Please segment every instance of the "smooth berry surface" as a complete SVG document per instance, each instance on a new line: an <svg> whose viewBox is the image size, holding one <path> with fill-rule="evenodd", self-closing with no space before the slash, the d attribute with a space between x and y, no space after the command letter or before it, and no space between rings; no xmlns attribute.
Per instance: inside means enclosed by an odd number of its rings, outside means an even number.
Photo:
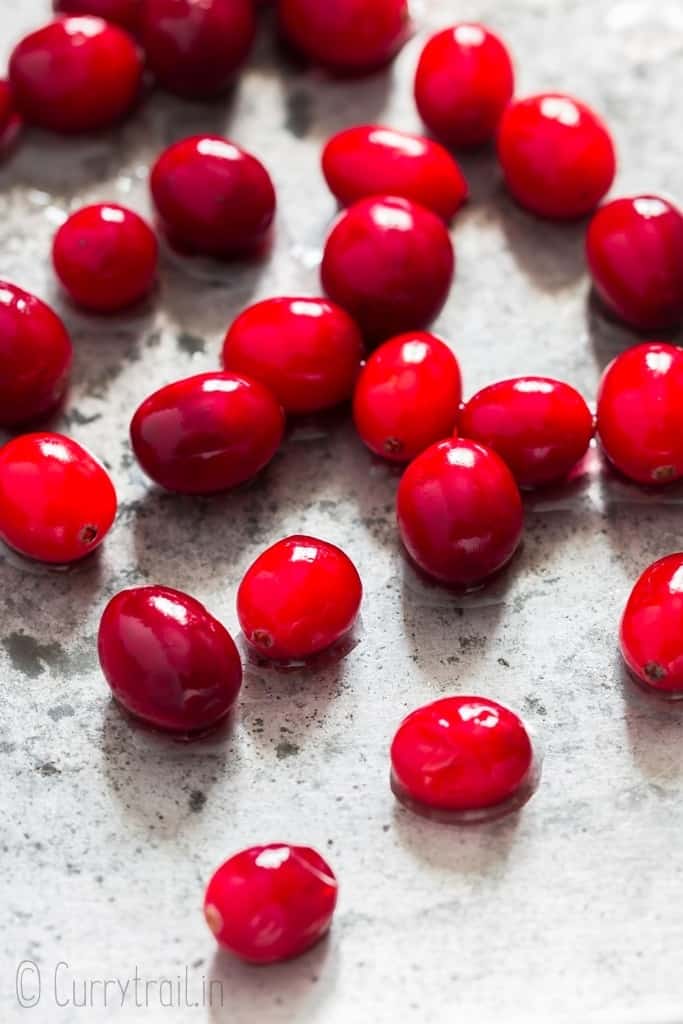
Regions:
<svg viewBox="0 0 683 1024"><path fill-rule="evenodd" d="M27 557L47 563L65 564L79 560L94 551L103 541L115 518L117 503L114 487L107 471L91 454L73 440L62 435L48 432L21 435L0 448L0 538L9 546Z"/></svg>
<svg viewBox="0 0 683 1024"><path fill-rule="evenodd" d="M21 132L23 121L17 110L11 85L8 80L0 79L0 156L6 155L11 151Z"/></svg>
<svg viewBox="0 0 683 1024"><path fill-rule="evenodd" d="M242 959L257 964L271 963L300 955L320 940L330 927L337 900L337 880L327 862L313 849L282 843L275 843L244 850L227 860L213 875L206 890L204 905L205 920L220 945Z"/></svg>
<svg viewBox="0 0 683 1024"><path fill-rule="evenodd" d="M370 357L359 378L354 394L353 411L355 425L362 440L375 454L396 462L407 462L433 443L447 438L452 432L457 421L461 395L461 376L458 361L446 344L433 335L422 331L401 335L382 344Z"/></svg>
<svg viewBox="0 0 683 1024"><path fill-rule="evenodd" d="M620 645L623 658L631 672L643 683L658 690L683 692L683 553L675 553L656 561L643 572L634 586L623 613L620 629Z"/></svg>
<svg viewBox="0 0 683 1024"><path fill-rule="evenodd" d="M186 734L203 732L217 725L227 715L237 699L242 679L242 667L238 651L228 631L198 600L178 590L156 585L131 588L116 594L107 605L101 618L98 635L98 654L103 673L116 700L132 715L159 729Z"/></svg>
<svg viewBox="0 0 683 1024"><path fill-rule="evenodd" d="M495 452L473 441L452 439L435 444L420 455L408 466L400 482L397 499L397 512L400 534L408 553L421 570L438 581L455 587L469 588L480 584L506 565L516 551L522 535L523 513L519 490L509 469Z"/></svg>
<svg viewBox="0 0 683 1024"><path fill-rule="evenodd" d="M53 8L56 13L76 15L90 15L99 17L109 22L117 24L131 32L137 31L141 12L145 0L53 0Z"/></svg>
<svg viewBox="0 0 683 1024"><path fill-rule="evenodd" d="M297 535L281 540L261 554L247 571L240 585L237 596L237 612L246 640L260 654L275 660L295 660L307 658L328 648L348 633L356 621L362 598L362 585L359 574L350 558L335 545L312 537Z"/></svg>

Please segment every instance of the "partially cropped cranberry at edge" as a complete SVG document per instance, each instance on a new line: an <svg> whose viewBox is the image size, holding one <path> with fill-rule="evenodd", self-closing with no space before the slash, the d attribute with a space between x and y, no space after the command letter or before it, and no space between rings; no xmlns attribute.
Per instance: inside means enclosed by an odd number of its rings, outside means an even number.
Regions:
<svg viewBox="0 0 683 1024"><path fill-rule="evenodd" d="M5 156L11 151L21 131L23 120L17 110L11 85L7 80L0 79L0 156Z"/></svg>
<svg viewBox="0 0 683 1024"><path fill-rule="evenodd" d="M131 32L137 29L144 0L53 0L53 8L56 13L76 15L92 15L117 24Z"/></svg>
<svg viewBox="0 0 683 1024"><path fill-rule="evenodd" d="M631 672L644 684L657 690L683 694L683 553L675 553L656 561L643 572L634 586L623 613L620 629L620 645L623 658Z"/></svg>

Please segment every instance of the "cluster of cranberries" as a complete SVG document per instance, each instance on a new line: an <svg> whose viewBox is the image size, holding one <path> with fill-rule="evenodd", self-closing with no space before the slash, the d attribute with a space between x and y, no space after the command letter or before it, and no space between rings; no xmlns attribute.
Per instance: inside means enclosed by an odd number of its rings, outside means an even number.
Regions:
<svg viewBox="0 0 683 1024"><path fill-rule="evenodd" d="M515 100L513 63L503 42L481 24L458 24L435 35L422 50L415 79L415 102L432 139L376 125L355 126L330 138L322 155L322 174L344 209L329 232L320 269L323 297L273 297L247 308L229 325L222 348L222 369L173 382L146 398L131 418L131 444L141 468L162 489L202 496L237 487L263 470L280 446L288 417L316 413L351 400L357 434L376 456L406 466L397 493L398 528L410 560L429 578L456 589L480 587L512 559L523 535L521 490L564 481L585 456L594 432L613 467L639 484L663 485L683 477L683 349L653 341L629 349L608 367L600 384L596 417L571 385L539 375L491 383L463 403L460 366L450 347L427 330L448 298L456 263L448 225L466 200L469 186L449 149L495 141L503 176L512 197L537 216L562 220L591 214L613 183L616 154L607 128L589 107L568 95L548 93ZM145 66L162 86L187 98L207 97L225 90L248 55L257 22L252 0L54 0L59 18L18 43L0 91L0 145L8 147L24 120L55 132L74 133L107 127L129 112L140 97ZM241 655L226 628L194 597L157 584L115 594L102 615L97 646L102 670L119 705L134 717L179 736L194 737L218 726L235 706L242 680ZM448 821L464 821L517 809L532 794L539 761L522 720L488 698L458 695L416 710L401 723L391 747L391 785L397 797L415 811ZM262 162L225 137L204 135L181 140L162 152L151 170L150 186L159 232L180 252L230 260L258 258L266 250L275 219L276 191ZM26 557L60 565L84 558L102 542L116 516L116 493L106 469L73 440L46 431L20 434L0 449L0 538ZM260 658L298 664L334 646L352 630L363 598L359 573L343 550L312 536L291 536L267 548L247 571L237 593L237 613L246 643ZM337 897L336 877L322 858L310 848L272 844L242 851L219 868L206 890L205 918L220 943L247 960L263 963L302 953L329 928ZM640 330L667 328L683 317L683 216L670 201L652 194L612 200L594 213L587 233L587 258L596 291L612 314ZM158 235L136 212L108 202L73 212L55 235L52 257L56 275L73 303L94 313L111 314L142 300L156 284ZM10 283L0 283L0 426L16 429L51 414L65 397L73 349L61 320L40 300ZM291 47L338 76L377 69L395 55L411 31L406 0L277 0L278 26ZM650 688L683 694L683 554L673 554L647 569L632 591L621 626L622 653L631 671Z"/></svg>

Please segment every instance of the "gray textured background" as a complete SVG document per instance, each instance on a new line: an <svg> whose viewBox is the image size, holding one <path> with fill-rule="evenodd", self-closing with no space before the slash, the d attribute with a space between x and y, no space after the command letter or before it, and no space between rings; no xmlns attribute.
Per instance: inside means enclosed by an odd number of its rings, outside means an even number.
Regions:
<svg viewBox="0 0 683 1024"><path fill-rule="evenodd" d="M120 515L99 559L63 576L1 560L0 740L3 882L0 1019L246 1024L389 1022L679 1022L683 1020L682 915L683 709L641 696L623 677L616 650L617 619L633 578L652 559L681 548L681 488L647 495L593 468L570 488L529 499L525 545L506 578L464 601L418 582L401 560L393 519L396 472L373 460L342 421L300 425L264 476L248 490L207 501L171 497L149 487L132 461L126 435L130 414L153 386L216 366L222 332L245 303L276 293L316 292L320 245L335 208L318 171L319 147L330 133L355 122L376 120L407 129L418 127L409 83L426 32L457 18L478 17L503 33L516 56L520 94L547 88L572 90L606 115L617 139L621 165L615 192L649 189L677 193L682 167L683 5L670 0L519 0L415 3L419 31L388 73L346 85L284 67L262 43L231 102L197 107L156 93L132 120L102 139L60 142L35 133L0 174L0 274L54 302L74 334L76 360L71 401L55 426L92 448L110 466L121 500ZM110 703L94 654L98 617L107 598L123 586L154 580L188 590L235 629L234 592L244 569L265 545L293 531L312 532L342 545L356 561L367 587L359 643L347 658L315 674L284 675L250 666L233 732L185 747L130 726ZM153 156L170 141L204 129L223 131L262 157L276 181L280 201L274 257L261 268L183 266L166 255L159 295L142 311L117 319L95 319L72 310L56 295L48 260L51 234L70 209L104 198L147 211L146 173ZM589 302L582 256L583 227L539 223L515 208L502 192L490 152L463 159L475 198L453 228L459 263L453 294L437 326L460 357L468 393L493 379L525 371L565 377L593 400L600 369L633 336L602 319ZM401 716L422 702L455 692L479 692L521 709L543 740L546 756L541 789L518 817L464 831L428 823L397 807L388 787L387 745ZM245 845L282 839L316 845L341 879L341 902L330 939L297 962L257 971L218 955L200 913L204 883L223 858ZM178 977L189 967L191 999L202 1000L202 978L223 982L225 1008L162 1008L152 992L149 1008L103 1007L100 989L90 1010L55 1006L54 969L63 960L57 995L72 1002L85 979ZM2 51L47 15L47 0L2 0ZM14 989L16 966L24 958L38 963L44 983L40 1008L19 1012Z"/></svg>

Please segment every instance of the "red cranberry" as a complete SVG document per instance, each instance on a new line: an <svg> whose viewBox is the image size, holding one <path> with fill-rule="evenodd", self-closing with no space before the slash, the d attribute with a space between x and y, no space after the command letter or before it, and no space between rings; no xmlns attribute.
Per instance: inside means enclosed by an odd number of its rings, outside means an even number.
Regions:
<svg viewBox="0 0 683 1024"><path fill-rule="evenodd" d="M327 294L353 316L370 342L377 342L406 331L423 329L439 314L448 296L454 272L455 258L450 236L439 217L420 205L404 199L392 197L375 197L361 200L342 213L333 227L325 245L321 271L322 282Z"/></svg>
<svg viewBox="0 0 683 1024"><path fill-rule="evenodd" d="M420 203L446 220L450 220L466 200L468 192L467 182L454 158L439 144L423 137L378 126L357 126L338 133L329 140L323 152L322 167L328 186L342 205L349 205L365 197L382 194L403 197Z"/></svg>
<svg viewBox="0 0 683 1024"><path fill-rule="evenodd" d="M581 395L568 384L545 377L526 376L498 382L478 391L464 406L459 419L459 434L490 447L502 457L521 487L536 487L562 479L586 453L594 430L593 416Z"/></svg>
<svg viewBox="0 0 683 1024"><path fill-rule="evenodd" d="M59 405L66 391L72 359L72 348L69 336L61 320L48 306L34 296L7 282L0 281L0 426L10 427L22 424L51 412Z"/></svg>
<svg viewBox="0 0 683 1024"><path fill-rule="evenodd" d="M500 457L484 446L467 440L452 439L435 444L420 455L408 466L399 485L397 501L398 524L403 542L409 554L420 569L441 582L463 588L478 585L500 569L511 559L521 539L523 520L521 497L513 477Z"/></svg>
<svg viewBox="0 0 683 1024"><path fill-rule="evenodd" d="M245 574L238 591L237 610L241 627L247 640L259 653L276 660L297 660L309 657L331 646L349 632L357 618L362 598L362 584L354 564L342 550L328 542L305 536L292 536L278 542L261 554Z"/></svg>
<svg viewBox="0 0 683 1024"><path fill-rule="evenodd" d="M16 109L13 92L9 81L0 79L0 156L6 155L12 148L18 137L22 127L22 119Z"/></svg>
<svg viewBox="0 0 683 1024"><path fill-rule="evenodd" d="M257 255L265 243L274 218L276 199L272 182L264 166L254 157L227 140L217 136L194 136L173 144L160 155L151 172L151 192L158 213L169 240L177 247L219 258Z"/></svg>
<svg viewBox="0 0 683 1024"><path fill-rule="evenodd" d="M0 539L26 557L49 563L66 564L85 557L102 543L115 518L117 501L112 481L104 468L91 454L70 438L54 433L34 433L20 436L0 447Z"/></svg>
<svg viewBox="0 0 683 1024"><path fill-rule="evenodd" d="M205 373L169 384L148 397L136 411L131 424L131 441L136 456L143 469L154 482L169 490L187 494L209 494L232 488L252 478L271 460L281 442L284 428L284 413L272 393L260 383L233 373Z"/></svg>
<svg viewBox="0 0 683 1024"><path fill-rule="evenodd" d="M587 258L595 289L608 308L629 324L640 329L656 329L674 327L683 318L683 214L670 202L653 194L612 200L597 211L589 226L586 246Z"/></svg>
<svg viewBox="0 0 683 1024"><path fill-rule="evenodd" d="M248 55L255 34L255 16L251 0L146 0L141 23L141 39L149 67L161 84L170 91L189 98L209 97L225 90Z"/></svg>
<svg viewBox="0 0 683 1024"><path fill-rule="evenodd" d="M683 553L675 553L656 561L642 573L631 592L621 621L620 638L622 656L631 672L646 685L662 691L683 691Z"/></svg>
<svg viewBox="0 0 683 1024"><path fill-rule="evenodd" d="M66 134L86 132L107 127L121 118L131 109L139 93L142 73L142 61L138 49L130 36L119 27L94 17L67 17L53 22L25 37L15 48L10 58L9 75L17 107L27 120L43 128Z"/></svg>
<svg viewBox="0 0 683 1024"><path fill-rule="evenodd" d="M296 414L309 413L329 408L349 399L359 370L363 352L362 338L354 322L343 309L324 299L283 297L265 300L249 307L234 321L225 338L222 356L225 369L244 374L263 383L274 393L286 412Z"/></svg>
<svg viewBox="0 0 683 1024"><path fill-rule="evenodd" d="M494 701L474 696L457 696L438 700L416 710L405 719L397 731L391 747L392 787L399 798L410 805L443 812L465 812L494 807L514 797L530 780L533 758L532 744L522 721L512 712Z"/></svg>
<svg viewBox="0 0 683 1024"><path fill-rule="evenodd" d="M241 686L242 672L240 657L229 632L193 597L174 589L156 585L127 589L115 595L104 610L99 627L98 652L102 670L115 698L132 715L159 729L188 734L206 731L224 719L236 701Z"/></svg>
<svg viewBox="0 0 683 1024"><path fill-rule="evenodd" d="M498 153L508 189L520 204L539 216L555 219L574 219L588 214L599 202L611 186L616 171L616 158L613 144L607 128L590 108L572 97L560 94L541 94L509 104L501 120L498 136Z"/></svg>
<svg viewBox="0 0 683 1024"><path fill-rule="evenodd" d="M76 15L90 15L99 17L109 22L113 22L130 31L134 32L138 27L143 0L53 0L53 8L56 13Z"/></svg>
<svg viewBox="0 0 683 1024"><path fill-rule="evenodd" d="M337 881L330 867L318 853L310 848L278 843L246 849L230 858L215 872L206 890L204 912L207 923L220 945L244 960L260 965L299 956L320 940L330 927L337 900Z"/></svg>
<svg viewBox="0 0 683 1024"><path fill-rule="evenodd" d="M607 457L621 473L639 483L646 484L668 483L683 476L683 349L669 344L650 342L629 349L616 358L605 370L600 385L597 410L597 429L600 442Z"/></svg>
<svg viewBox="0 0 683 1024"><path fill-rule="evenodd" d="M53 246L53 261L56 274L74 302L86 309L104 313L116 312L140 300L150 292L156 280L158 252L156 236L144 220L135 212L114 204L98 204L83 208L72 214L56 233Z"/></svg>
<svg viewBox="0 0 683 1024"><path fill-rule="evenodd" d="M362 440L376 454L397 462L408 462L436 441L442 440L452 433L457 420L461 396L461 377L458 362L446 344L431 334L418 332L399 336L381 345L371 356L362 372L355 390L353 409L355 425Z"/></svg>
<svg viewBox="0 0 683 1024"><path fill-rule="evenodd" d="M415 80L415 99L422 119L435 136L452 147L479 145L493 138L503 112L512 97L514 86L514 71L508 51L500 39L481 24L461 23L437 33L429 40L421 54Z"/></svg>

